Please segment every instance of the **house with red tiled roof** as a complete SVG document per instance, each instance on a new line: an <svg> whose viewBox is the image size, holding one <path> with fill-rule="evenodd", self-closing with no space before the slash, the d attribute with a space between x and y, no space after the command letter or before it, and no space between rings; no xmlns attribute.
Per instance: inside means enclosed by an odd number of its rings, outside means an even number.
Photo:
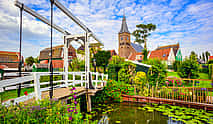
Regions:
<svg viewBox="0 0 213 124"><path fill-rule="evenodd" d="M20 58L18 57L20 56L19 52L2 51L0 51L0 52L0 63L1 69L6 70L18 70ZM22 55L22 61L24 60Z"/></svg>
<svg viewBox="0 0 213 124"><path fill-rule="evenodd" d="M209 60L213 60L213 56L209 56L208 60L211 61Z"/></svg>
<svg viewBox="0 0 213 124"><path fill-rule="evenodd" d="M46 48L42 50L41 49L40 54L38 58L39 58L39 63L33 65L33 71L48 71L49 69L50 54L51 50L50 48ZM54 70L58 70L62 68L63 68L64 64L63 58L64 56L63 51L64 53L64 45L59 45L52 48L52 60L53 68ZM68 58L70 62L71 62L73 58L76 58L76 49L71 45L69 45L68 50Z"/></svg>
<svg viewBox="0 0 213 124"><path fill-rule="evenodd" d="M167 65L172 65L172 64L175 60L175 55L173 51L173 48L167 48L165 49L157 49L153 51L150 51L149 55L148 53L148 58L151 59L159 59L166 62Z"/></svg>

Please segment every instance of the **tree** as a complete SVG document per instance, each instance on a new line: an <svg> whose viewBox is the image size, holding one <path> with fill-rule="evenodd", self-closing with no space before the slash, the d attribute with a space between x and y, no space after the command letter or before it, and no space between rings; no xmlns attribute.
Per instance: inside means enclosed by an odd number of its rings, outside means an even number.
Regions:
<svg viewBox="0 0 213 124"><path fill-rule="evenodd" d="M104 73L107 65L108 65L109 61L110 57L111 59L111 55L110 51L98 51L94 56L93 60L94 58L96 61L96 66L100 67L100 66L104 67Z"/></svg>
<svg viewBox="0 0 213 124"><path fill-rule="evenodd" d="M206 62L205 59L205 55L206 54L202 53L202 58L204 62Z"/></svg>
<svg viewBox="0 0 213 124"><path fill-rule="evenodd" d="M137 28L132 34L134 37L135 35L136 40L135 38L135 42L140 43L138 44L144 43L144 49L142 54L144 55L144 59L146 62L147 58L148 50L147 51L147 46L146 41L147 43L147 37L151 35L151 32L155 30L156 29L156 25L155 25L151 23L149 24L142 24L136 25L136 29Z"/></svg>
<svg viewBox="0 0 213 124"><path fill-rule="evenodd" d="M31 66L35 61L33 57L31 55L29 58L28 56L25 60L26 64Z"/></svg>
<svg viewBox="0 0 213 124"><path fill-rule="evenodd" d="M207 51L205 52L206 62L208 62L208 58L210 55L211 54Z"/></svg>
<svg viewBox="0 0 213 124"><path fill-rule="evenodd" d="M192 51L189 59L187 58L184 60L180 66L179 73L177 73L181 76L179 77L186 78L190 78L194 79L200 76L198 74L199 70L199 66L197 62L197 56L194 51Z"/></svg>
<svg viewBox="0 0 213 124"><path fill-rule="evenodd" d="M154 86L156 86L156 88L160 85L161 85L165 82L166 74L167 73L166 70L166 64L161 61L162 60L156 59L149 59L149 60L142 62L149 65L151 65L151 69L150 67L149 70L147 74L147 78L149 83L149 85Z"/></svg>
<svg viewBox="0 0 213 124"><path fill-rule="evenodd" d="M147 41L147 37L151 35L150 33L156 29L156 25L154 25L151 23L149 24L142 24L136 25L136 29L137 28L132 34L134 37L135 35L136 40L135 38L135 42L138 42L139 44L144 43L144 48L147 49L146 43Z"/></svg>

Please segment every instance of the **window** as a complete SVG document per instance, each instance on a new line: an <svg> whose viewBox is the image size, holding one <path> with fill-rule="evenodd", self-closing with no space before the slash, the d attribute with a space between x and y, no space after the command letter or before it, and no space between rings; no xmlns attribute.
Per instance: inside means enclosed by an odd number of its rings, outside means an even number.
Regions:
<svg viewBox="0 0 213 124"><path fill-rule="evenodd" d="M167 54L163 54L163 57L167 56L165 55Z"/></svg>
<svg viewBox="0 0 213 124"><path fill-rule="evenodd" d="M128 36L127 39L128 41Z"/></svg>
<svg viewBox="0 0 213 124"><path fill-rule="evenodd" d="M123 40L123 37L121 37L121 40Z"/></svg>

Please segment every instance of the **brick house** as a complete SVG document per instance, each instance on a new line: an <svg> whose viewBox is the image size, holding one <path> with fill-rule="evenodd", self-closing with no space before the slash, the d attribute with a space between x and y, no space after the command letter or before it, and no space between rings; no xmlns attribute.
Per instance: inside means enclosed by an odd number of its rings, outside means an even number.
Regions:
<svg viewBox="0 0 213 124"><path fill-rule="evenodd" d="M52 59L53 69L55 70L59 70L57 69L63 68L64 64L63 58L64 54L63 53L64 45L59 45L52 48L52 53L53 53L52 57L53 61ZM38 56L39 62L40 63L33 65L34 71L36 71L40 69L42 71L48 71L49 65L50 55L49 57L51 50L50 48L46 48L40 51L40 53L39 58ZM71 45L69 45L68 50L68 56L70 63L74 57L75 59L76 57L76 52L75 48Z"/></svg>
<svg viewBox="0 0 213 124"><path fill-rule="evenodd" d="M19 64L20 58L19 59L20 53L18 52L14 52L4 51L0 51L0 63L1 69L8 70L15 70L13 71L17 70L18 71ZM24 59L22 55L22 63Z"/></svg>

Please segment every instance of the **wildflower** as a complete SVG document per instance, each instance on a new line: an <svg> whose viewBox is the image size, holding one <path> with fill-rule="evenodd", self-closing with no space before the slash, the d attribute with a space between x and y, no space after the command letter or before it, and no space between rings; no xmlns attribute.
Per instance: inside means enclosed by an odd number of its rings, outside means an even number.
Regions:
<svg viewBox="0 0 213 124"><path fill-rule="evenodd" d="M166 81L166 84L169 85L169 83L170 82Z"/></svg>
<svg viewBox="0 0 213 124"><path fill-rule="evenodd" d="M213 86L213 83L210 84Z"/></svg>
<svg viewBox="0 0 213 124"><path fill-rule="evenodd" d="M76 99L78 97L76 95L72 95L74 96L72 97Z"/></svg>
<svg viewBox="0 0 213 124"><path fill-rule="evenodd" d="M27 97L28 93L26 90L24 93Z"/></svg>
<svg viewBox="0 0 213 124"><path fill-rule="evenodd" d="M72 120L72 117L69 117L69 120Z"/></svg>
<svg viewBox="0 0 213 124"><path fill-rule="evenodd" d="M75 86L74 88L73 86L72 90L76 90Z"/></svg>
<svg viewBox="0 0 213 124"><path fill-rule="evenodd" d="M77 104L77 101L75 101L74 104Z"/></svg>
<svg viewBox="0 0 213 124"><path fill-rule="evenodd" d="M76 115L78 112L75 112Z"/></svg>
<svg viewBox="0 0 213 124"><path fill-rule="evenodd" d="M172 80L172 83L174 83L174 80Z"/></svg>

